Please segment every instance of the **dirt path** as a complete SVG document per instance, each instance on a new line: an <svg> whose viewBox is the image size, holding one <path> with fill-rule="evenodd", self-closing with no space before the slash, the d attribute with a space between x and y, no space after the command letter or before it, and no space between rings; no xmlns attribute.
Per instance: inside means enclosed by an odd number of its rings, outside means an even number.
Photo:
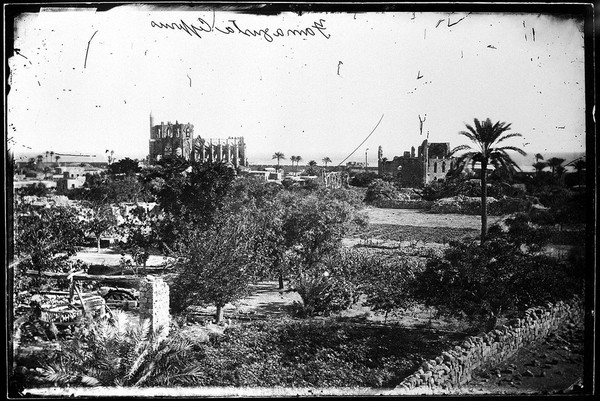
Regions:
<svg viewBox="0 0 600 401"><path fill-rule="evenodd" d="M119 266L122 257L121 253L108 249L101 249L100 253L97 252L97 248L82 248L76 255L71 258L73 260L80 260L85 263L92 265L115 266ZM161 255L150 255L147 264L148 267L163 266L166 264L169 258ZM128 255L124 258L131 260L131 256Z"/></svg>

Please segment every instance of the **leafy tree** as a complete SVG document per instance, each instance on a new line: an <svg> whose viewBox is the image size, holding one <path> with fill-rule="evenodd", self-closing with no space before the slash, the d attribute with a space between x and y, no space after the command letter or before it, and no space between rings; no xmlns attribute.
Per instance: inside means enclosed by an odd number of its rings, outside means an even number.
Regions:
<svg viewBox="0 0 600 401"><path fill-rule="evenodd" d="M216 321L220 322L223 317L223 309L226 304L240 299L248 293L249 285L257 276L267 252L256 236L259 232L260 225L256 223L256 209L252 206L246 206L239 211L225 210L215 216L213 223L207 230L188 230L182 240L186 247L179 247L178 260L175 267L177 273L171 282L171 307L176 311L182 311L192 304L213 304L217 308Z"/></svg>
<svg viewBox="0 0 600 401"><path fill-rule="evenodd" d="M313 160L311 160L311 162L310 160L308 164L309 166L310 167L315 167L317 166L317 162Z"/></svg>
<svg viewBox="0 0 600 401"><path fill-rule="evenodd" d="M150 191L155 197L165 217L162 223L164 240L177 235L179 228L191 223L205 227L210 225L216 210L224 204L225 197L229 192L235 177L235 170L222 163L215 162L197 163L189 163L181 158L163 158L159 163L158 168L145 171L143 179Z"/></svg>
<svg viewBox="0 0 600 401"><path fill-rule="evenodd" d="M407 257L387 256L373 253L358 256L358 266L356 270L360 272L360 280L361 284L360 291L366 295L366 299L363 304L370 307L375 311L384 313L384 323L387 319L389 314L408 307L414 305L414 297L412 293L416 278L420 268L415 260Z"/></svg>
<svg viewBox="0 0 600 401"><path fill-rule="evenodd" d="M479 162L481 170L480 174L481 184L481 241L484 242L487 234L487 170L488 164L492 164L496 169L502 167L510 171L517 169L520 170L518 166L507 153L509 150L518 152L519 154L526 155L525 151L513 146L496 146L501 142L512 137L519 137L523 135L516 133L504 134L511 129L511 124L507 124L503 122L492 123L488 117L482 124L478 119L474 119L475 128L467 124L466 125L468 131L462 131L458 134L465 136L473 142L477 148L473 151L470 145L461 145L453 149L450 153L451 155L464 150L469 150L457 158L454 171L450 174L455 174L463 170L470 163L473 167Z"/></svg>
<svg viewBox="0 0 600 401"><path fill-rule="evenodd" d="M544 160L544 157L539 153L538 152L535 156L536 163L537 163L541 160Z"/></svg>
<svg viewBox="0 0 600 401"><path fill-rule="evenodd" d="M109 175L116 175L120 174L131 175L141 172L141 168L138 160L133 160L129 158L125 158L120 160L109 165L107 170Z"/></svg>
<svg viewBox="0 0 600 401"><path fill-rule="evenodd" d="M272 159L277 159L277 171L279 171L280 165L280 160L285 160L285 156L284 153L280 152L275 152L272 157Z"/></svg>
<svg viewBox="0 0 600 401"><path fill-rule="evenodd" d="M69 207L60 207L44 208L18 202L15 211L15 251L18 263L15 273L15 293L33 288L39 290L44 281L39 277L32 277L25 274L26 270L35 270L41 272L51 271L55 272L68 271L70 267L69 258L76 254L84 238L84 234L76 211Z"/></svg>
<svg viewBox="0 0 600 401"><path fill-rule="evenodd" d="M157 224L157 217L141 206L137 206L128 213L125 217L125 222L120 225L119 229L123 238L119 243L121 249L130 254L137 266L141 265L145 268L152 250L160 244L158 235Z"/></svg>
<svg viewBox="0 0 600 401"><path fill-rule="evenodd" d="M86 174L86 181L82 188L71 189L66 194L70 199L74 199L88 201L97 204L101 203L106 204L110 204L126 202L133 203L150 200L151 198L147 190L137 177L133 175L127 175L121 177L104 173L100 174Z"/></svg>
<svg viewBox="0 0 600 401"><path fill-rule="evenodd" d="M47 195L48 195L49 191L47 187L42 183L35 183L37 184L32 184L17 190L18 194L24 196L34 196L43 197Z"/></svg>
<svg viewBox="0 0 600 401"><path fill-rule="evenodd" d="M84 226L86 231L93 234L97 242L97 251L99 254L101 247L101 236L116 227L117 223L116 219L110 206L102 203L90 204L91 207L88 210L87 220L85 222Z"/></svg>
<svg viewBox="0 0 600 401"><path fill-rule="evenodd" d="M324 196L318 193L303 195L288 192L279 197L285 209L283 228L286 247L291 251L298 272L306 269L310 269L318 263L327 255L339 249L343 237L356 221L356 209L352 206L331 196Z"/></svg>

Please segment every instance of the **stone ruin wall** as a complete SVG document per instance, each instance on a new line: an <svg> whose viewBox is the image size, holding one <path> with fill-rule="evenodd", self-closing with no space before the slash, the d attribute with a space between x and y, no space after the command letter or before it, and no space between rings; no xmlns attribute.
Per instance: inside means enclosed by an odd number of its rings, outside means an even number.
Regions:
<svg viewBox="0 0 600 401"><path fill-rule="evenodd" d="M425 361L417 371L403 380L397 388L408 392L420 388L449 390L458 388L470 381L474 372L495 366L511 357L523 346L539 341L569 322L576 324L583 324L584 316L583 305L577 300L571 303L560 302L555 305L550 304L545 308L530 308L525 313L524 318L511 320L508 326L501 325L490 332L477 336L467 337L462 344L429 361Z"/></svg>
<svg viewBox="0 0 600 401"><path fill-rule="evenodd" d="M427 171L427 184L435 180L444 180L446 177L446 175L450 170L454 163L454 159L450 158L429 158L428 162Z"/></svg>
<svg viewBox="0 0 600 401"><path fill-rule="evenodd" d="M165 331L161 334L165 336L169 333L170 318L169 309L169 288L162 278L151 276L150 275L140 281L139 290L139 309L140 321L149 319L151 323L151 330L157 330L162 327Z"/></svg>

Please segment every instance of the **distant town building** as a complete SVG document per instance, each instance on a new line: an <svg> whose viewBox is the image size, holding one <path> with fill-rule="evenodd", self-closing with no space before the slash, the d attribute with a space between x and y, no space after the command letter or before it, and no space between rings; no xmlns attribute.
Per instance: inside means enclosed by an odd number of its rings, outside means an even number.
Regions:
<svg viewBox="0 0 600 401"><path fill-rule="evenodd" d="M204 161L214 162L219 161L230 164L235 167L248 165L246 154L246 147L243 137L230 137L225 139L219 138L203 138L199 136L194 137L194 127L192 123L180 124L177 120L173 125L170 121L166 123L162 122L158 125L154 124L152 113L150 116L149 163L154 164L164 156L180 156L189 161L206 162Z"/></svg>
<svg viewBox="0 0 600 401"><path fill-rule="evenodd" d="M378 159L378 175L391 174L400 181L401 185L408 187L421 187L435 180L445 179L446 175L454 166L455 162L455 158L449 156L450 150L450 143L430 143L425 139L414 154L416 149L412 146L410 151L405 151L402 156L395 156L391 161L383 156L383 151L381 146L379 146Z"/></svg>
<svg viewBox="0 0 600 401"><path fill-rule="evenodd" d="M56 181L56 186L57 190L62 191L66 191L71 189L82 188L86 181L86 177L82 175L74 178L69 178L66 172L64 178L61 178Z"/></svg>

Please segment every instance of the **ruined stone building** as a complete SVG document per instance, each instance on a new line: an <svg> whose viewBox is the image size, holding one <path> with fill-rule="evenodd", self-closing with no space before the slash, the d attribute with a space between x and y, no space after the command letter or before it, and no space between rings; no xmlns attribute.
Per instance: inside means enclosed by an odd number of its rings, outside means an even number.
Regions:
<svg viewBox="0 0 600 401"><path fill-rule="evenodd" d="M395 156L391 161L383 156L383 149L379 146L378 161L378 173L380 177L386 174L390 174L399 180L402 186L409 187L421 187L435 180L444 179L446 175L454 165L455 158L449 156L450 150L450 143L430 143L425 139L414 154L416 149L412 146L410 152L406 150L402 156Z"/></svg>
<svg viewBox="0 0 600 401"><path fill-rule="evenodd" d="M231 137L224 139L219 138L215 139L211 138L194 137L194 125L189 123L182 124L177 121L173 124L170 122L155 125L151 113L150 115L149 163L154 164L164 156L181 156L187 160L199 162L203 162L208 161L212 162L219 161L231 164L235 167L242 166L247 166L246 147L243 137Z"/></svg>

